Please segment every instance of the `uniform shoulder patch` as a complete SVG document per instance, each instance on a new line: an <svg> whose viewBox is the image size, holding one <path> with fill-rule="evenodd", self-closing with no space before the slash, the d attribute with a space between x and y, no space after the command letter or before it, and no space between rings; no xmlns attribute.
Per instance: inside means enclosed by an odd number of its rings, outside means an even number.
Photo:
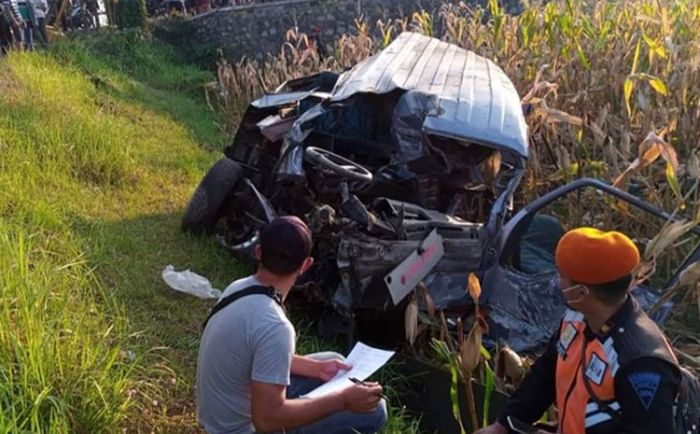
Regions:
<svg viewBox="0 0 700 434"><path fill-rule="evenodd" d="M631 373L628 377L628 379L635 391L645 409L649 410L659 386L661 377L659 373L647 371Z"/></svg>

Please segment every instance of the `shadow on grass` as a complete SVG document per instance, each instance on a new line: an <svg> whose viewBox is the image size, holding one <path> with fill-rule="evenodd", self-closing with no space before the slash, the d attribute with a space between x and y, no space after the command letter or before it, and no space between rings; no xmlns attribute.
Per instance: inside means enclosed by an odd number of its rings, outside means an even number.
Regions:
<svg viewBox="0 0 700 434"><path fill-rule="evenodd" d="M144 215L137 218L118 221L89 221L79 217L74 218L73 229L82 239L87 258L100 281L123 308L132 330L137 333L144 350L155 347L168 347L168 359L188 371L193 370L201 331L201 324L213 302L177 292L166 285L161 277L162 270L170 263L178 270L189 269L209 279L215 288L223 289L232 281L248 272L248 268L240 263L227 251L216 243L213 237L199 237L184 233L179 228L181 215L177 213Z"/></svg>
<svg viewBox="0 0 700 434"><path fill-rule="evenodd" d="M207 149L219 149L228 141L228 137L218 125L224 125L223 114L211 111L204 96L204 85L216 79L212 73L182 62L175 54L172 47L140 32L104 30L98 33L74 37L51 46L49 53L62 62L78 68L100 89L120 100L139 104L158 113L165 115L182 125Z"/></svg>
<svg viewBox="0 0 700 434"><path fill-rule="evenodd" d="M149 87L140 83L129 83L128 85L107 89L107 93L118 99L128 102L137 103L146 108L169 117L187 129L202 147L209 151L222 149L230 140L218 125L224 125L222 116L210 110L207 105L203 96L204 91L203 86L191 89L187 94Z"/></svg>

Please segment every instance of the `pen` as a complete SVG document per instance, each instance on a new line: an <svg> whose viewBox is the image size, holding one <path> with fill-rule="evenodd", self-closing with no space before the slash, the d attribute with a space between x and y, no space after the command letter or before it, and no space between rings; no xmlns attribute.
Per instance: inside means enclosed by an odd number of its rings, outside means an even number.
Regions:
<svg viewBox="0 0 700 434"><path fill-rule="evenodd" d="M354 377L350 377L349 380L353 383L359 385L365 385L364 381L362 381ZM387 397L383 394L380 394L380 397L386 401L388 402L389 401Z"/></svg>

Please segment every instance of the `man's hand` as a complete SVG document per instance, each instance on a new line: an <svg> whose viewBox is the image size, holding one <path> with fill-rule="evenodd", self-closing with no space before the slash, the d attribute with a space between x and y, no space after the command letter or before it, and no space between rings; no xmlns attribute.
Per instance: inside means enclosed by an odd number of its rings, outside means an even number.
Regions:
<svg viewBox="0 0 700 434"><path fill-rule="evenodd" d="M325 382L329 381L337 375L339 371L344 370L348 370L352 368L352 366L340 360L332 359L333 360L318 361L318 367L317 378Z"/></svg>
<svg viewBox="0 0 700 434"><path fill-rule="evenodd" d="M354 385L342 391L342 395L345 409L357 413L369 413L375 411L381 398L382 388L378 383L370 382L366 382L366 383Z"/></svg>

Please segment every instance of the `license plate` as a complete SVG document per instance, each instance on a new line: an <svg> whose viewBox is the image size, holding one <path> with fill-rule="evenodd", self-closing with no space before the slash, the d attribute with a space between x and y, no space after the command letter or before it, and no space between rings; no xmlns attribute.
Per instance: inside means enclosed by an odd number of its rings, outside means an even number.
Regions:
<svg viewBox="0 0 700 434"><path fill-rule="evenodd" d="M399 304L416 286L419 282L425 278L444 255L443 238L438 234L436 228L419 244L419 248L414 251L396 267L389 273L385 276L384 280L390 292L394 305Z"/></svg>

